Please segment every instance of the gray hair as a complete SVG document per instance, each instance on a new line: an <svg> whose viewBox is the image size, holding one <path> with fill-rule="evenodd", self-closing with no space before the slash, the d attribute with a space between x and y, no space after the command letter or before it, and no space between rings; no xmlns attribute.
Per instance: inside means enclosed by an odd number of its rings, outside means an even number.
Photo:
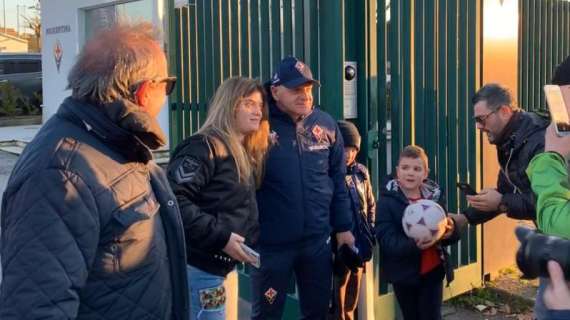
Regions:
<svg viewBox="0 0 570 320"><path fill-rule="evenodd" d="M488 108L492 111L496 111L502 106L507 106L513 110L519 109L514 105L514 101L512 95L509 89L496 83L491 83L485 85L478 90L472 98L472 104L474 105L481 101L486 101Z"/></svg>
<svg viewBox="0 0 570 320"><path fill-rule="evenodd" d="M72 98L89 101L95 103L109 103L119 99L132 98L132 92L135 86L143 80L159 77L158 58L161 51L159 41L159 32L150 23L142 22L132 24L120 22L94 35L92 39L88 41L68 75L68 82L67 89L72 89Z"/></svg>

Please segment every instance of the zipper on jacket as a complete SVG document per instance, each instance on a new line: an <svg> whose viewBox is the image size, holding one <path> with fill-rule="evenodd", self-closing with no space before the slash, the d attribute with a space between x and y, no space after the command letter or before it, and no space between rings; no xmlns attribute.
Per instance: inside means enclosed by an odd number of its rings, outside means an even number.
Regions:
<svg viewBox="0 0 570 320"><path fill-rule="evenodd" d="M502 168L501 170L504 175L511 186L514 187L513 194L518 194L520 189L512 182L508 173L509 172L508 169L514 150L514 148L511 148L510 151L509 156L506 163L504 171Z"/></svg>
<svg viewBox="0 0 570 320"><path fill-rule="evenodd" d="M119 251L119 247L117 243L112 243L114 244L111 244L110 248L112 255L113 268L114 272L120 272L120 264Z"/></svg>
<svg viewBox="0 0 570 320"><path fill-rule="evenodd" d="M300 172L301 190L301 198L303 209L303 234L305 231L305 210L306 212L305 206L304 191L305 193L304 179L303 174L304 176L303 165L303 153L299 139L299 134L298 127L300 126L303 133L305 130L304 121L308 118L306 117L296 123L294 123L295 127L295 141L297 145L297 149L299 158L299 168Z"/></svg>

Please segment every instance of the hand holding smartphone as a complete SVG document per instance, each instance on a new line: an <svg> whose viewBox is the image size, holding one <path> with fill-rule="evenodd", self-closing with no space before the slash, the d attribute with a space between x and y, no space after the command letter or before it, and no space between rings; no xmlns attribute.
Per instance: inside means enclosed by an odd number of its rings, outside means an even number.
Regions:
<svg viewBox="0 0 570 320"><path fill-rule="evenodd" d="M469 184L462 182L457 182L457 186L465 195L469 195L469 196L478 194Z"/></svg>
<svg viewBox="0 0 570 320"><path fill-rule="evenodd" d="M247 254L252 257L253 257L254 260L255 261L250 264L253 266L259 269L260 267L260 257L259 253L254 250L245 244L244 243L240 243L241 247L244 251Z"/></svg>
<svg viewBox="0 0 570 320"><path fill-rule="evenodd" d="M570 105L570 85L563 86L553 85L545 85L544 88L545 96L552 120L555 125L555 129L558 136L565 136L570 135L570 117L568 108Z"/></svg>

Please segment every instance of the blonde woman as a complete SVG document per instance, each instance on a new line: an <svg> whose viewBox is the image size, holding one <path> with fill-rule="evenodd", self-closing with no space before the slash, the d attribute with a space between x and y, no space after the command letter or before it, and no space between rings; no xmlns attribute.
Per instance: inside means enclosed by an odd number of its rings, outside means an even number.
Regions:
<svg viewBox="0 0 570 320"><path fill-rule="evenodd" d="M265 155L269 144L268 111L263 88L257 80L238 77L226 80L217 90L210 103L207 119L199 131L181 143L173 153L168 169L169 179L179 204L185 230L190 294L190 319L225 319L226 294L224 283L226 275L233 271L239 262L254 263L254 257L242 249L244 244L250 246L256 242L259 233L258 214L255 196L255 191L261 180Z"/></svg>

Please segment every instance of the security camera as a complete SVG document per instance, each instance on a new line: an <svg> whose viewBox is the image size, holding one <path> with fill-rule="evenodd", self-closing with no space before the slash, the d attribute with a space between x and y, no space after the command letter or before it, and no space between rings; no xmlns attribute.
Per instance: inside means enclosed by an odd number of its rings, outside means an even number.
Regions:
<svg viewBox="0 0 570 320"><path fill-rule="evenodd" d="M349 65L350 66L346 66L344 72L345 70L344 74L345 80L349 81L354 79L356 76L356 70L353 66Z"/></svg>

